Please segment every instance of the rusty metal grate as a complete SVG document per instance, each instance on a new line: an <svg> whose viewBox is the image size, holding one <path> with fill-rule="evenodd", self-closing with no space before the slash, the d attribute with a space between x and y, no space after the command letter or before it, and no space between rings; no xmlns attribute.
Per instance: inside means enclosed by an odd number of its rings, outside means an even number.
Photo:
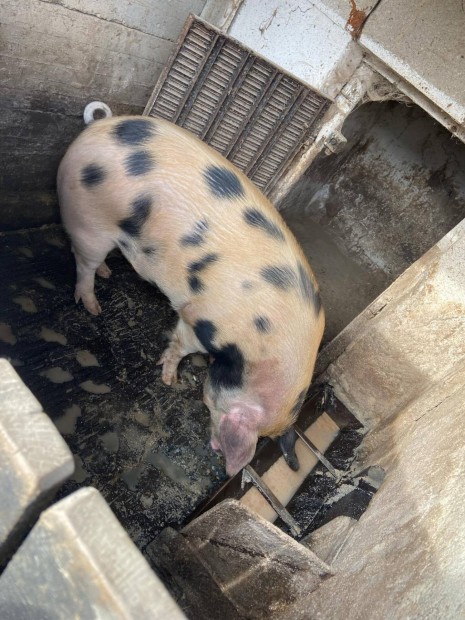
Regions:
<svg viewBox="0 0 465 620"><path fill-rule="evenodd" d="M186 24L173 57L160 78L143 113L164 118L188 129L213 147L235 164L265 193L269 192L277 179L305 142L312 141L312 128L329 104L328 100L206 23L191 15Z"/></svg>

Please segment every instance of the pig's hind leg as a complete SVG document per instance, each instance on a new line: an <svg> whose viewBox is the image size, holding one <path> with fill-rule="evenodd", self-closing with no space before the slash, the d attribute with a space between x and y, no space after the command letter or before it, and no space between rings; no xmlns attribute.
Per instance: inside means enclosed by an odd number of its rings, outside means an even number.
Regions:
<svg viewBox="0 0 465 620"><path fill-rule="evenodd" d="M95 273L102 277L106 278L110 277L111 272L105 262L106 255L113 249L114 245L110 239L100 238L91 240L73 239L73 247L76 263L76 270L77 278L75 292L75 299L77 304L81 299L86 309L92 314L96 315L100 314L101 308L95 295L94 289Z"/></svg>
<svg viewBox="0 0 465 620"><path fill-rule="evenodd" d="M162 379L165 384L172 385L177 382L177 368L182 358L192 353L199 352L205 352L205 350L197 338L192 328L181 318L180 318L174 331L171 337L170 343L163 353L157 365L163 365L162 372Z"/></svg>

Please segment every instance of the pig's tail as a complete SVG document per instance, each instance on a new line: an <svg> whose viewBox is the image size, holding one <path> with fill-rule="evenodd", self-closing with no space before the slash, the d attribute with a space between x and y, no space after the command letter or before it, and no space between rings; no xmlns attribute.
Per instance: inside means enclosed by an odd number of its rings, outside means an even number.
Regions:
<svg viewBox="0 0 465 620"><path fill-rule="evenodd" d="M102 102L98 101L93 101L86 105L85 109L83 114L84 122L87 125L101 118L107 118L112 117L112 112L108 105ZM97 116L95 116L95 112L99 112Z"/></svg>

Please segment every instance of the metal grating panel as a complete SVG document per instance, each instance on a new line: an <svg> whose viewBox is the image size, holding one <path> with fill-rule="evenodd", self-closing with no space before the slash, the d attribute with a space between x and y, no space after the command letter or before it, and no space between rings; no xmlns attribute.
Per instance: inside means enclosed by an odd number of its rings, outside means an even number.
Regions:
<svg viewBox="0 0 465 620"><path fill-rule="evenodd" d="M143 113L164 118L188 129L229 159L267 194L277 179L305 142L312 141L311 128L329 105L328 100L196 17L190 16L181 36L175 53L159 80Z"/></svg>

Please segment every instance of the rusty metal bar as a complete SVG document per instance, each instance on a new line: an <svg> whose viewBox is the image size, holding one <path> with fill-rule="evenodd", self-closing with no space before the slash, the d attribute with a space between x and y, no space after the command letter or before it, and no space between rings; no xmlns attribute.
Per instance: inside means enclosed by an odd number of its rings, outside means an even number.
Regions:
<svg viewBox="0 0 465 620"><path fill-rule="evenodd" d="M227 88L225 88L217 104L217 110L213 111L205 125L204 129L200 138L204 140L209 141L211 135L215 132L216 128L222 121L227 109L223 104L228 97L232 99L247 75L247 64L253 62L247 54L244 54L240 62L237 66L229 81Z"/></svg>
<svg viewBox="0 0 465 620"><path fill-rule="evenodd" d="M307 94L303 85L296 88L296 91L289 101L285 110L278 124L274 129L272 138L266 143L264 143L257 153L255 161L247 166L245 173L252 178L256 170L260 167L262 162L280 138L282 134L286 129L289 122L301 104L305 99Z"/></svg>
<svg viewBox="0 0 465 620"><path fill-rule="evenodd" d="M251 481L270 504L278 515L289 527L295 536L299 536L301 532L301 528L268 486L250 465L247 465L242 472L246 479L246 481Z"/></svg>
<svg viewBox="0 0 465 620"><path fill-rule="evenodd" d="M175 118L172 122L177 122L182 126L186 119L191 109L196 96L201 89L205 80L209 70L214 63L225 42L224 38L220 38L218 34L212 39L208 52L203 60L199 65L192 79L190 87L186 92L182 100Z"/></svg>
<svg viewBox="0 0 465 620"><path fill-rule="evenodd" d="M317 112L314 115L312 122L305 131L305 135L303 136L301 141L297 142L294 147L285 159L281 163L277 170L275 170L274 175L267 183L263 189L264 193L268 194L273 188L279 180L284 170L289 167L299 151L308 139L316 122L326 110L329 106L329 101L323 100L320 105Z"/></svg>
<svg viewBox="0 0 465 620"><path fill-rule="evenodd" d="M263 90L259 98L251 108L238 129L238 135L236 141L231 144L226 153L225 156L232 160L237 152L241 147L244 142L249 135L254 125L260 116L261 113L267 104L270 96L277 88L283 76L275 69L266 86Z"/></svg>
<svg viewBox="0 0 465 620"><path fill-rule="evenodd" d="M295 423L294 428L298 436L302 441L307 448L315 455L322 464L330 473L337 481L339 478L339 473L324 456L305 434Z"/></svg>

